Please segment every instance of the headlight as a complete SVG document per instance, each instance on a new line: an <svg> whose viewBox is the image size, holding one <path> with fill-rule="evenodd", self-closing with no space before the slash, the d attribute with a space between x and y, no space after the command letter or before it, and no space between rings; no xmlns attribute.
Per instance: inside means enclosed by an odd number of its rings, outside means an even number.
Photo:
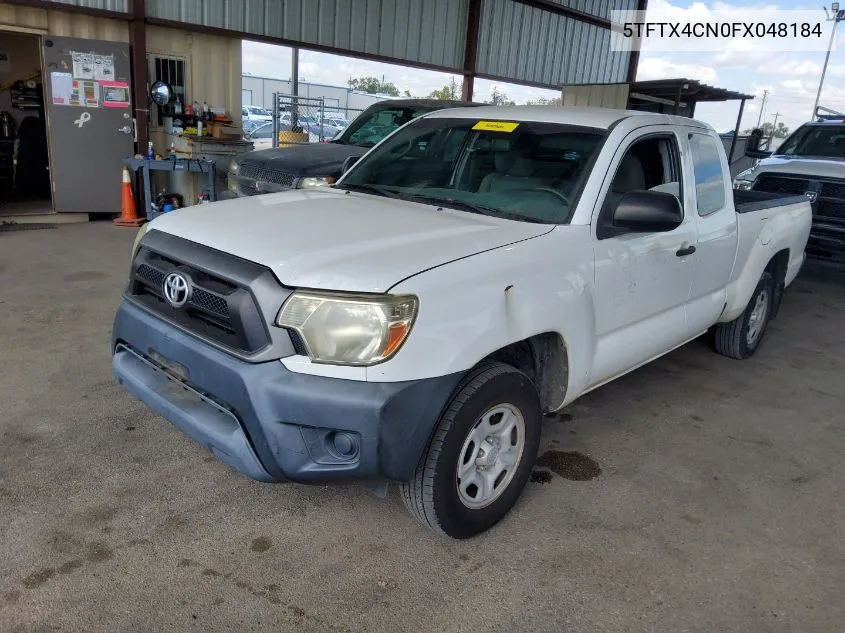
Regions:
<svg viewBox="0 0 845 633"><path fill-rule="evenodd" d="M238 189L238 185L236 179L238 172L239 167L237 162L235 160L231 160L229 165L227 179L227 187L231 192L237 193Z"/></svg>
<svg viewBox="0 0 845 633"><path fill-rule="evenodd" d="M284 304L277 319L277 325L295 330L301 336L311 360L316 363L365 366L385 361L398 351L406 339L411 329L418 310L418 298L410 295L342 295L338 294L296 291Z"/></svg>
<svg viewBox="0 0 845 633"><path fill-rule="evenodd" d="M733 180L733 189L747 190L751 188L755 179L752 176L754 169L750 168L739 173Z"/></svg>
<svg viewBox="0 0 845 633"><path fill-rule="evenodd" d="M137 253L138 247L141 240L149 228L150 224L149 222L145 222L139 229L134 240L132 251L132 256L133 260Z"/></svg>
<svg viewBox="0 0 845 633"><path fill-rule="evenodd" d="M296 188L302 189L305 188L311 188L333 184L336 180L336 178L329 176L318 176L314 177L307 177L301 178L297 181Z"/></svg>

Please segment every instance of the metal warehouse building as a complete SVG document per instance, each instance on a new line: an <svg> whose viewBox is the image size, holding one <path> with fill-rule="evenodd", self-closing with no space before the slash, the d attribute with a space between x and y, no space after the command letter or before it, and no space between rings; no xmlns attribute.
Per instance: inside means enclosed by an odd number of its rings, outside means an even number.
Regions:
<svg viewBox="0 0 845 633"><path fill-rule="evenodd" d="M475 77L553 89L572 84L607 84L634 81L638 53L610 52L610 9L645 10L645 0L277 0L3 0L0 11L0 111L9 109L18 124L27 119L37 144L39 132L47 151L33 158L49 176L49 189L43 187L43 211L54 213L114 212L119 206L120 158L145 151L149 139L161 144L164 133L160 116L147 97L150 85L159 78L172 83L185 103L205 102L225 110L238 125L241 117L241 40L247 39L462 75L464 99L471 99ZM9 164L10 147L19 147L19 139L0 139L0 217L14 213L15 206L4 199L4 166ZM113 60L113 66L95 66L93 77L76 77L76 52ZM97 83L95 97L83 98L91 81ZM31 51L23 56L16 47L22 37Z"/></svg>

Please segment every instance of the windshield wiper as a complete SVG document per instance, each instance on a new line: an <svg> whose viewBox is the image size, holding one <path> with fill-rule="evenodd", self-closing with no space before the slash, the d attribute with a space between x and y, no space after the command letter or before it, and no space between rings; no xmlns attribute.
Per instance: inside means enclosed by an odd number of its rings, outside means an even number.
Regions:
<svg viewBox="0 0 845 633"><path fill-rule="evenodd" d="M462 200L438 198L419 194L415 194L405 198L417 201L423 201L440 206L462 210L483 215L494 216L512 220L533 223L544 223L543 221L533 218L487 206Z"/></svg>
<svg viewBox="0 0 845 633"><path fill-rule="evenodd" d="M350 183L344 183L337 186L338 188L353 191L358 191L390 198L394 198L398 199L403 197L395 193L382 186L364 183L360 184Z"/></svg>

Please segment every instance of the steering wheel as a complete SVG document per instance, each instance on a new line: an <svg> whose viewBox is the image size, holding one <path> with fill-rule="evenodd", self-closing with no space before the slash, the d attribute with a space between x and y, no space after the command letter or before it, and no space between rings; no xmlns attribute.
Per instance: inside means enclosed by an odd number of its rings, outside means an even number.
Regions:
<svg viewBox="0 0 845 633"><path fill-rule="evenodd" d="M515 191L542 192L552 195L556 197L569 207L571 206L571 202L564 194L557 190L549 187L535 187L531 188L525 187L527 188L512 189L511 192Z"/></svg>

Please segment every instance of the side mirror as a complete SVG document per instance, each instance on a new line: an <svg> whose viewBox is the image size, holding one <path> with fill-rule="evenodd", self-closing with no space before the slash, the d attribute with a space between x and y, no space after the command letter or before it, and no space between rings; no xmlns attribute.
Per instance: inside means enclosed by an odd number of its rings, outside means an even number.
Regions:
<svg viewBox="0 0 845 633"><path fill-rule="evenodd" d="M633 191L623 195L613 214L612 225L617 232L667 232L679 227L683 220L683 214L680 203L677 197L670 193L655 191Z"/></svg>
<svg viewBox="0 0 845 633"><path fill-rule="evenodd" d="M355 164L361 158L357 156L348 156L344 161L342 165L342 169L341 173L344 174Z"/></svg>
<svg viewBox="0 0 845 633"><path fill-rule="evenodd" d="M765 151L760 149L763 142L764 134L763 130L759 128L755 128L749 135L746 143L745 154L748 157L758 159L767 157L771 155L771 151Z"/></svg>

